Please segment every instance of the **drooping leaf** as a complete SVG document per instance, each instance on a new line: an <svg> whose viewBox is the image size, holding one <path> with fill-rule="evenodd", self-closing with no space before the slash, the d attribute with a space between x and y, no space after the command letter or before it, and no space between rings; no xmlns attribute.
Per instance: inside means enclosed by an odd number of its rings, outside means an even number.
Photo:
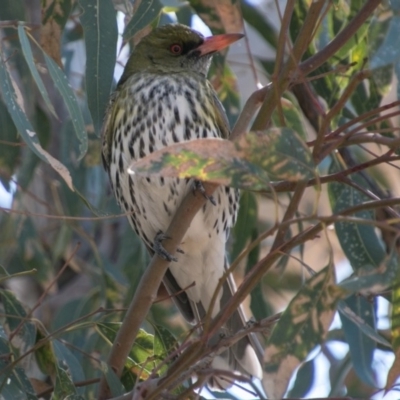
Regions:
<svg viewBox="0 0 400 400"><path fill-rule="evenodd" d="M372 366L374 352L376 348L376 342L366 335L363 332L359 327L342 313L340 315L346 340L349 345L350 353L354 369L362 381L374 388L375 384L373 376L374 374ZM346 304L346 307L353 311L357 316L363 319L364 323L370 326L372 330L375 330L375 312L373 304L369 303L365 298L361 296L354 295L342 301Z"/></svg>
<svg viewBox="0 0 400 400"><path fill-rule="evenodd" d="M335 223L335 228L339 241L344 252L354 270L360 273L375 269L382 263L386 256L386 253L380 239L376 233L373 224L373 213L370 211L362 211L355 213L356 217L371 223L370 225L341 221ZM335 214L340 214L340 211L363 203L370 200L368 197L353 187L342 183L332 182L328 187L329 197L332 209ZM333 159L330 169L330 173L336 172L340 170L339 164ZM357 179L356 175L353 179Z"/></svg>
<svg viewBox="0 0 400 400"><path fill-rule="evenodd" d="M34 153L41 159L52 166L53 169L58 172L70 188L72 191L73 189L72 180L69 172L64 165L42 148L35 132L27 116L23 110L20 104L8 71L2 56L0 56L0 86L2 90L4 100L11 117L20 134L25 142ZM56 66L53 60L51 63Z"/></svg>
<svg viewBox="0 0 400 400"><path fill-rule="evenodd" d="M18 34L20 41L22 50L26 61L37 86L49 110L53 116L57 118L56 112L50 99L49 95L37 68L34 59L32 51L27 34L26 35L25 29L22 25L18 25Z"/></svg>
<svg viewBox="0 0 400 400"><path fill-rule="evenodd" d="M382 336L376 331L376 329L366 322L364 320L362 316L357 314L351 309L341 300L338 305L338 311L346 317L350 321L357 326L359 330L363 332L363 334L367 336L376 342L390 349L390 343Z"/></svg>
<svg viewBox="0 0 400 400"><path fill-rule="evenodd" d="M68 110L74 129L76 135L80 143L80 152L78 156L78 160L82 158L86 153L88 146L88 141L87 134L81 110L75 95L66 76L54 60L44 53L45 61L49 72L55 84L55 86L61 95Z"/></svg>
<svg viewBox="0 0 400 400"><path fill-rule="evenodd" d="M296 133L288 128L274 128L264 132L251 132L240 137L237 141L233 142L220 139L201 139L172 145L155 152L133 163L130 167L130 172L146 176L154 174L167 177L194 178L204 181L208 181L228 186L254 190L260 190L268 188L270 179L296 181L308 180L315 175L315 170L310 152Z"/></svg>
<svg viewBox="0 0 400 400"><path fill-rule="evenodd" d="M258 205L254 194L250 192L246 191L241 193L239 210L236 224L233 229L233 241L232 250L230 253L231 259L235 260L252 238L254 231L258 232L257 226L258 214Z"/></svg>
<svg viewBox="0 0 400 400"><path fill-rule="evenodd" d="M345 293L335 285L335 278L333 266L329 265L314 276L309 281L298 293L291 302L274 328L266 346L264 358L265 363L264 368L266 372L263 379L263 385L269 397L276 398L282 398L286 390L293 371L306 358L310 351L323 341L336 311L336 304Z"/></svg>
<svg viewBox="0 0 400 400"><path fill-rule="evenodd" d="M111 1L91 0L78 0L83 10L83 12L80 18L84 30L84 34L86 49L86 70L85 74L87 95L88 103L96 133L99 134L104 115L109 99L113 77L117 51L116 47L118 35L116 16L116 12Z"/></svg>

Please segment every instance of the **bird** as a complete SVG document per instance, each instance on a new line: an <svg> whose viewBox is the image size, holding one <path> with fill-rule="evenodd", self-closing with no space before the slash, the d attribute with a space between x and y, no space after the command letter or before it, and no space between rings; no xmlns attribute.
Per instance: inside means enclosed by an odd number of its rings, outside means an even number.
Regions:
<svg viewBox="0 0 400 400"><path fill-rule="evenodd" d="M109 176L113 192L122 210L129 215L129 223L144 243L151 255L156 253L170 262L163 282L184 318L192 324L200 323L205 317L219 280L227 268L226 243L230 229L234 226L238 212L239 194L237 189L220 186L195 216L181 243L176 257L171 256L162 246L164 235L178 207L188 193L201 192L202 184L195 180L166 177L145 177L127 173L132 162L172 144L203 138L229 138L230 131L226 113L207 76L213 54L243 37L243 34L223 34L207 37L187 26L180 24L168 24L154 29L135 46L127 62L122 75L111 97L104 119L102 131L103 142L102 151L103 164ZM214 358L211 365L218 370L234 371L250 377L262 378L262 370L254 348L254 343L247 335L230 348ZM241 307L230 318L220 332L210 339L209 345L214 345L221 336L233 334L246 325ZM228 277L218 295L210 316L214 318L236 290L232 276ZM224 390L232 384L220 377L213 377L208 383L212 388Z"/></svg>

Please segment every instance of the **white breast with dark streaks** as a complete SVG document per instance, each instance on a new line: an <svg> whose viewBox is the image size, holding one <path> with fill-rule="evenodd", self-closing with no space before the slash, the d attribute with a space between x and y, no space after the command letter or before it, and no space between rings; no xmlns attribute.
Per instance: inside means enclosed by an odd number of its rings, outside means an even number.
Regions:
<svg viewBox="0 0 400 400"><path fill-rule="evenodd" d="M177 208L187 193L193 189L193 181L158 177L144 178L128 174L127 170L132 161L171 144L203 137L220 137L220 132L214 120L212 106L205 96L205 88L194 79L183 81L179 75L161 77L148 75L142 75L146 79L130 78L129 98L123 99L116 98L116 102L123 100L125 104L115 117L115 131L110 174L116 196L125 212L133 212L129 222L148 246L152 247L155 235L160 231L166 231ZM202 298L210 299L224 270L225 244L229 228L233 226L237 210L237 191L220 187L214 195L217 207L208 202L195 217L180 246L184 253L178 255L178 262L171 263L170 268L179 285L183 288L188 287L195 281L195 286L187 291L190 298L197 303ZM209 304L203 304L207 309Z"/></svg>

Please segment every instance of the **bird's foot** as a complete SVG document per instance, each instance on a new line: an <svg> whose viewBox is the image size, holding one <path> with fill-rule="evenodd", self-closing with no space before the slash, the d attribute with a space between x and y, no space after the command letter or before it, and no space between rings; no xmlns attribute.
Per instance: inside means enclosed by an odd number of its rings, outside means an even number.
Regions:
<svg viewBox="0 0 400 400"><path fill-rule="evenodd" d="M173 261L177 263L178 259L172 255L163 247L162 243L164 240L170 238L163 233L162 231L158 232L154 239L154 243L153 248L156 254L162 258L170 262ZM180 249L178 249L178 252L180 252Z"/></svg>
<svg viewBox="0 0 400 400"><path fill-rule="evenodd" d="M213 196L206 193L203 183L201 181L195 180L193 185L194 191L198 190L203 196L205 198L211 202L215 207L217 204Z"/></svg>

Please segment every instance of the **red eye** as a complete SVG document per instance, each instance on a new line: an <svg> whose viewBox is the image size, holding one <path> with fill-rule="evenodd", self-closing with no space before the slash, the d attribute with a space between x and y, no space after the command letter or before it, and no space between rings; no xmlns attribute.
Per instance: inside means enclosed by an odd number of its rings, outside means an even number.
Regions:
<svg viewBox="0 0 400 400"><path fill-rule="evenodd" d="M171 53L175 54L173 55L178 55L182 53L182 46L178 44L175 44L171 45L170 49Z"/></svg>

